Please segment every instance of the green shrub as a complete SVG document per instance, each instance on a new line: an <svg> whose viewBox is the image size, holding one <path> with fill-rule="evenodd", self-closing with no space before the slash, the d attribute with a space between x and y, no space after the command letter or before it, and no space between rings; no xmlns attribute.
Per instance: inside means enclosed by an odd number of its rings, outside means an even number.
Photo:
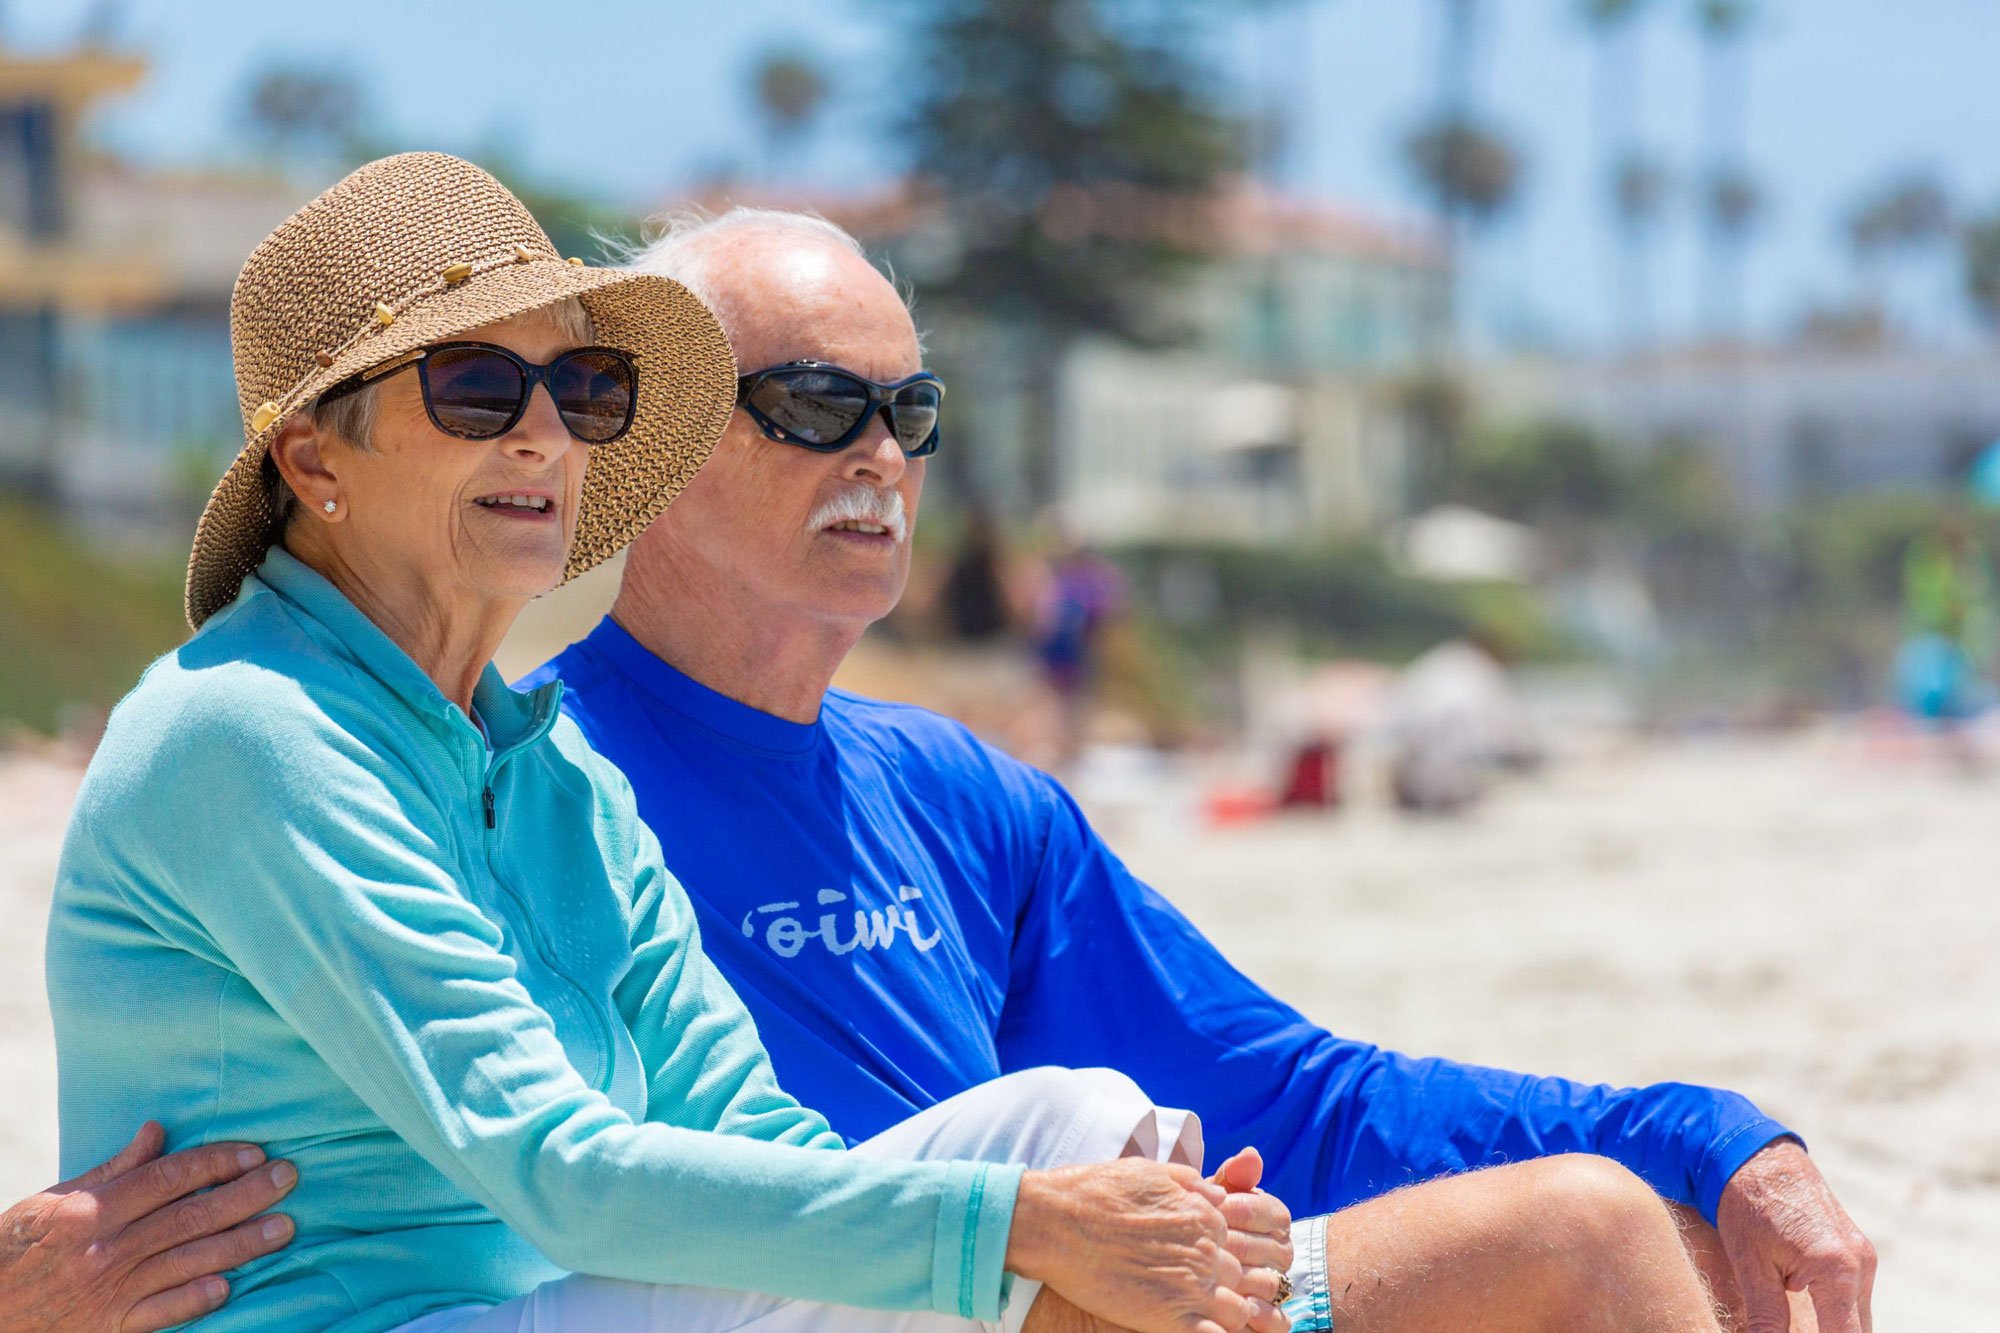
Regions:
<svg viewBox="0 0 2000 1333"><path fill-rule="evenodd" d="M71 709L106 710L134 686L146 664L181 641L187 633L182 614L180 561L168 557L135 565L108 558L23 499L0 495L0 733L17 726L52 735Z"/></svg>

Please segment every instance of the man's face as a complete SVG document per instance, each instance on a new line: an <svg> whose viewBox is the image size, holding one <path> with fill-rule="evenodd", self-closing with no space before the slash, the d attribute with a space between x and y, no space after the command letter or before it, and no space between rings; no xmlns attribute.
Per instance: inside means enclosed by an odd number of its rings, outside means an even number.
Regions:
<svg viewBox="0 0 2000 1333"><path fill-rule="evenodd" d="M907 580L910 539L922 492L924 460L906 459L879 411L855 441L838 453L823 454L767 438L740 407L704 467L641 541L668 555L685 577L723 579L745 610L869 624L893 610ZM921 370L917 338L906 309L890 284L861 257L815 240L765 233L735 240L713 258L709 279L742 374L804 359L835 365L877 382L898 380ZM878 535L853 529L878 524L900 503L901 529ZM848 513L869 515L859 523L841 519L842 500Z"/></svg>

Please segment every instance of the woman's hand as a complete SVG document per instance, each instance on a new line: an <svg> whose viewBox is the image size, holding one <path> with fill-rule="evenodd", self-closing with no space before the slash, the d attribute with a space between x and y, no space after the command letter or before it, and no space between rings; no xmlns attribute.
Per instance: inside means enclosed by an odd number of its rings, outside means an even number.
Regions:
<svg viewBox="0 0 2000 1333"><path fill-rule="evenodd" d="M1294 1251L1291 1236L1292 1218L1288 1207L1279 1199L1259 1188L1263 1167L1261 1156L1255 1148L1245 1148L1225 1162L1210 1179L1229 1194L1220 1206L1229 1229L1227 1247L1244 1271L1238 1291L1255 1299L1248 1333L1286 1333L1290 1323L1278 1303L1282 1282L1293 1265Z"/></svg>
<svg viewBox="0 0 2000 1333"><path fill-rule="evenodd" d="M1244 1270L1229 1248L1230 1229L1222 1210L1228 1191L1189 1168L1130 1157L1109 1163L1026 1172L1021 1185L1008 1244L1007 1269L1040 1281L1084 1311L1135 1333L1238 1333L1249 1324L1254 1304L1238 1291Z"/></svg>
<svg viewBox="0 0 2000 1333"><path fill-rule="evenodd" d="M206 1315L225 1303L230 1285L217 1274L283 1247L292 1238L291 1220L280 1215L256 1217L290 1191L297 1174L288 1162L265 1165L261 1150L242 1143L211 1144L161 1157L165 1133L150 1121L118 1155L89 1172L22 1201L0 1215L0 1328L14 1333L148 1333Z"/></svg>

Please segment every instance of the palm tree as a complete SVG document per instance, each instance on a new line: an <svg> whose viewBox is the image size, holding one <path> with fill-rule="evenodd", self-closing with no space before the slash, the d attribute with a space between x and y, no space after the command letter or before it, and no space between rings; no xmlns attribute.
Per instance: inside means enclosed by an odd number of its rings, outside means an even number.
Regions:
<svg viewBox="0 0 2000 1333"><path fill-rule="evenodd" d="M1177 330L1162 301L1214 255L1209 226L1215 192L1241 166L1242 128L1224 109L1195 55L1189 25L1163 5L1158 24L1139 24L1092 0L959 0L928 6L906 42L900 118L916 177L939 205L939 226L951 239L950 258L919 278L919 292L940 316L989 329L1005 353L988 359L1011 377L997 391L1019 393L1019 474L1023 496L1038 506L1057 496L1061 368L1070 350L1086 335L1150 344L1170 339Z"/></svg>
<svg viewBox="0 0 2000 1333"><path fill-rule="evenodd" d="M1892 180L1863 200L1845 222L1849 244L1870 291L1870 303L1886 318L1889 312L1887 267L1892 261L1917 259L1937 251L1952 233L1952 205L1944 186L1925 173L1911 172Z"/></svg>
<svg viewBox="0 0 2000 1333"><path fill-rule="evenodd" d="M252 78L245 91L245 116L253 133L279 158L352 156L359 140L365 96L357 77L347 69L331 66L287 64L266 69Z"/></svg>
<svg viewBox="0 0 2000 1333"><path fill-rule="evenodd" d="M1731 338L1741 333L1744 253L1751 233L1764 208L1764 196L1743 161L1745 126L1744 104L1745 78L1741 41L1757 13L1756 0L1696 0L1695 21L1703 43L1702 118L1706 159L1705 199L1707 258L1703 291L1703 324L1712 335Z"/></svg>
<svg viewBox="0 0 2000 1333"><path fill-rule="evenodd" d="M1966 295L1983 321L1992 329L2000 330L2000 213L1993 213L1966 223L1959 233Z"/></svg>
<svg viewBox="0 0 2000 1333"><path fill-rule="evenodd" d="M1666 173L1640 149L1638 122L1641 64L1636 22L1650 6L1653 0L1579 0L1579 14L1596 49L1595 116L1607 203L1617 243L1617 271L1610 285L1617 289L1617 326L1627 349L1639 346L1650 339L1650 293L1646 270L1646 250L1666 194Z"/></svg>
<svg viewBox="0 0 2000 1333"><path fill-rule="evenodd" d="M767 174L777 175L781 158L789 155L806 136L823 107L831 89L826 78L812 58L796 51L772 50L761 57L754 76L755 96L765 138Z"/></svg>
<svg viewBox="0 0 2000 1333"><path fill-rule="evenodd" d="M1442 0L1445 20L1440 49L1437 104L1429 119L1412 133L1403 145L1407 165L1443 220L1447 262L1455 271L1454 281L1463 285L1455 270L1463 267L1463 251L1472 234L1498 217L1515 200L1523 168L1518 152L1496 129L1479 121L1470 107L1476 0Z"/></svg>
<svg viewBox="0 0 2000 1333"><path fill-rule="evenodd" d="M1249 72L1256 104L1243 116L1246 136L1245 160L1262 183L1275 191L1279 186L1279 165L1294 136L1309 127L1310 119L1296 104L1313 72L1309 21L1316 0L1238 0L1257 29ZM1285 75L1288 66L1296 71L1291 80ZM1294 24L1284 22L1288 9Z"/></svg>

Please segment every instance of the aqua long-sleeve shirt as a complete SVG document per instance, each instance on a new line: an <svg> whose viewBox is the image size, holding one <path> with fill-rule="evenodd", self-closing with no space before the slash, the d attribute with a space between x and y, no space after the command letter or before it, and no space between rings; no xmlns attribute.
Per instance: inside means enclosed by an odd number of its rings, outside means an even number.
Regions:
<svg viewBox="0 0 2000 1333"><path fill-rule="evenodd" d="M299 1165L294 1245L235 1274L235 1299L203 1327L380 1330L452 1304L505 1301L569 1270L634 1280L730 1287L865 1306L995 1318L1020 1167L890 1162L846 1154L821 1117L780 1091L747 1010L705 957L692 912L622 778L559 712L560 685L517 695L489 667L473 698L487 736L328 581L276 549L230 607L152 669L115 712L80 793L58 872L46 969L58 1044L63 1171L70 1174L110 1155L145 1118L161 1119L173 1145L248 1139Z"/></svg>

